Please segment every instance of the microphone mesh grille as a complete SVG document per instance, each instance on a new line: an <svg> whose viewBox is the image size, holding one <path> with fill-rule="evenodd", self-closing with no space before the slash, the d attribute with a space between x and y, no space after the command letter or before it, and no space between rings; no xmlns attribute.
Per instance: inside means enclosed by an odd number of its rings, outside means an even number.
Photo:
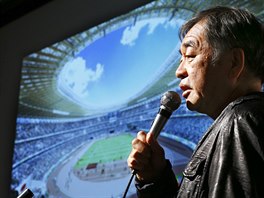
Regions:
<svg viewBox="0 0 264 198"><path fill-rule="evenodd" d="M170 111L172 112L179 108L179 107L181 103L181 99L180 97L176 92L172 91L169 91L165 92L162 96L160 101L161 105L162 105Z"/></svg>

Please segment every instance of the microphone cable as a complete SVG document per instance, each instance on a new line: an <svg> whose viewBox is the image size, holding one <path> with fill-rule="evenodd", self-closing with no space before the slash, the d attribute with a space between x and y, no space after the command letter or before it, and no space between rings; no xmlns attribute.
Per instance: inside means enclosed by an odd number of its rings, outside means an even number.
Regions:
<svg viewBox="0 0 264 198"><path fill-rule="evenodd" d="M136 174L136 172L137 171L133 170L129 181L126 188L124 193L123 198L126 198L127 193L129 189L133 179Z"/></svg>

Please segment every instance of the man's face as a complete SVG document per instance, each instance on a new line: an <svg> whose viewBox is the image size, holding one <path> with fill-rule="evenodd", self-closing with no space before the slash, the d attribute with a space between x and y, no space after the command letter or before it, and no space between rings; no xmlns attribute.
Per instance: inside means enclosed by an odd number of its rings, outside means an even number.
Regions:
<svg viewBox="0 0 264 198"><path fill-rule="evenodd" d="M214 118L220 113L226 104L226 101L231 90L230 87L230 82L228 78L228 70L232 61L230 56L228 52L226 52L219 57L218 61L212 64L212 49L209 44L206 40L205 30L202 22L199 22L191 28L184 38L181 45L180 51L182 55L179 67L176 71L176 76L181 79L180 87L183 91L182 95L186 100L187 107L191 110L194 110L199 112L204 113Z"/></svg>

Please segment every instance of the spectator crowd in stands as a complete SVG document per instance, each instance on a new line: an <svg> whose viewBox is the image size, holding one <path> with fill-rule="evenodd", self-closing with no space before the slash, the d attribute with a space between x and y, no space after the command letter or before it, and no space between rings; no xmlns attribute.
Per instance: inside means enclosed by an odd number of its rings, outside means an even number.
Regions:
<svg viewBox="0 0 264 198"><path fill-rule="evenodd" d="M13 180L12 189L17 188L24 180L30 176L32 180L37 180L44 183L47 176L56 162L75 150L79 146L92 140L98 138L102 138L110 133L119 132L136 132L139 130L148 130L158 110L160 103L160 97L156 97L136 105L132 106L110 113L86 118L67 120L56 120L45 118L46 119L17 118L17 129L13 160L13 170L12 174ZM206 130L213 120L204 115L191 112L187 109L183 102L179 109L174 112L164 129L167 133L171 133L188 140L196 144L205 130Z"/></svg>

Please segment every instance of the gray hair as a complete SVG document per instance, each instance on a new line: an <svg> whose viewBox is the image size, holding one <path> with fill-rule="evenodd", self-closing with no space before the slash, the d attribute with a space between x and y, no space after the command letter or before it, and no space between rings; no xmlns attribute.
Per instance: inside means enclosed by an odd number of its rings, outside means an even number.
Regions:
<svg viewBox="0 0 264 198"><path fill-rule="evenodd" d="M239 48L243 49L245 56L245 63L247 68L256 76L260 78L263 83L264 79L264 27L261 23L253 14L246 10L221 6L217 6L200 12L193 18L185 23L181 28L179 34L181 41L189 30L198 22L205 21L206 38L213 51L212 61L216 61L220 54L225 50L235 48Z"/></svg>

